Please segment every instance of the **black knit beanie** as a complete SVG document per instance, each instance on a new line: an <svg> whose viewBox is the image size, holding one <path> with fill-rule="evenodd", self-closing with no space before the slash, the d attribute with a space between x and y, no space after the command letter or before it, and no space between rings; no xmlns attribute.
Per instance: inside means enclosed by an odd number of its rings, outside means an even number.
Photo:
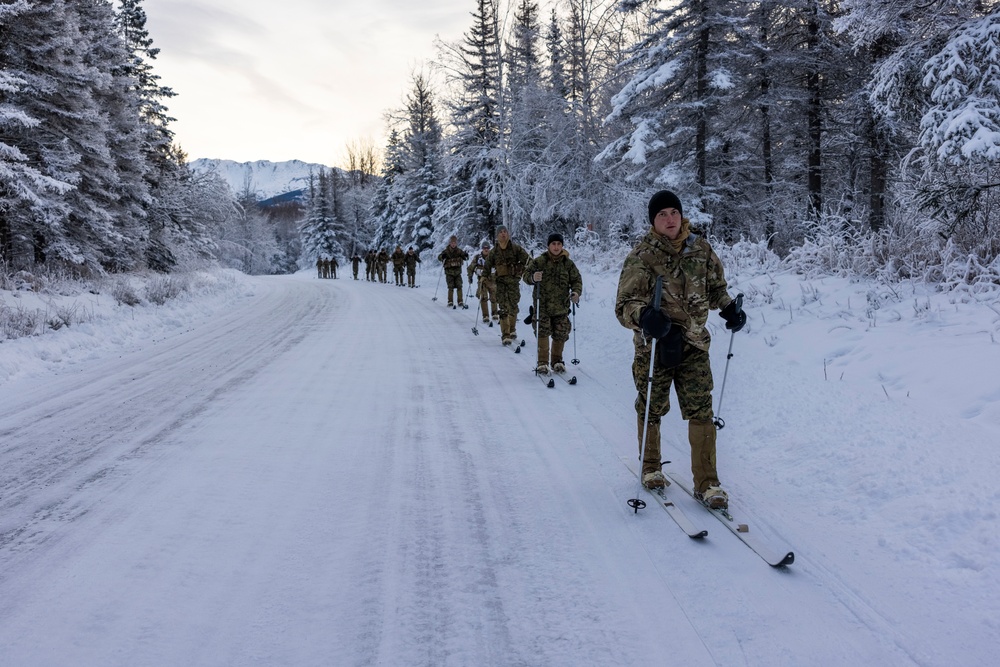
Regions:
<svg viewBox="0 0 1000 667"><path fill-rule="evenodd" d="M648 218L651 225L657 213L666 208L675 208L683 217L683 211L681 203L678 197L672 192L666 190L662 190L655 193L649 201L648 208Z"/></svg>
<svg viewBox="0 0 1000 667"><path fill-rule="evenodd" d="M547 245L556 242L563 244L563 236L558 233L553 233L548 236Z"/></svg>

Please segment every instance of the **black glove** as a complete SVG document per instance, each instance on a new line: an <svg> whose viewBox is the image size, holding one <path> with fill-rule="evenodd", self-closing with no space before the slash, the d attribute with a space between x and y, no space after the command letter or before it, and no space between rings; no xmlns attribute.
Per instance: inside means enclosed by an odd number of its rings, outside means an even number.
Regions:
<svg viewBox="0 0 1000 667"><path fill-rule="evenodd" d="M747 318L745 312L738 305L737 301L733 300L724 308L720 311L720 315L726 322L726 328L734 332L738 332L744 327Z"/></svg>
<svg viewBox="0 0 1000 667"><path fill-rule="evenodd" d="M664 337L670 330L672 324L670 319L661 311L650 306L646 306L640 313L639 322L644 334L648 337L659 339Z"/></svg>

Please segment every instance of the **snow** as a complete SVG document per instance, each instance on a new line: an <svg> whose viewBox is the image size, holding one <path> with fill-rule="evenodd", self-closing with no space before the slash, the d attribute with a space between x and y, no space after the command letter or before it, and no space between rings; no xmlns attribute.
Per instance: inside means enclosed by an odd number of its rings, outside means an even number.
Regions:
<svg viewBox="0 0 1000 667"><path fill-rule="evenodd" d="M427 266L417 290L344 279L318 281L312 271L285 277L201 276L166 305L120 306L105 293L0 292L5 303L65 312L75 301L87 320L0 344L0 660L4 665L617 665L662 664L768 665L988 665L1000 632L998 501L1000 421L1000 306L994 297L935 292L921 284L888 285L742 268L729 274L731 293L745 292L748 327L731 338L713 313L716 404L727 424L719 433L719 469L734 503L760 537L795 550L795 564L772 570L674 487L667 494L710 534L704 541L689 540L655 503L634 515L625 500L642 493L620 458L636 456L630 335L613 317L617 273L581 265L586 289L566 356L579 357L579 385L547 389L530 373L535 348L529 328L518 326L528 345L520 356L500 346L497 329L476 322L475 310L448 310ZM664 453L682 473L688 460L682 423L673 411L664 420Z"/></svg>

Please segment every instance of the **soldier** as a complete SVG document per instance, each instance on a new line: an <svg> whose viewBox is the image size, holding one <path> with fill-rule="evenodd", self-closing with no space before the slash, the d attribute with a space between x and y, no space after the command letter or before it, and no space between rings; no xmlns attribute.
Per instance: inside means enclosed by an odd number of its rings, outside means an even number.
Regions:
<svg viewBox="0 0 1000 667"><path fill-rule="evenodd" d="M324 268L323 263L323 257L317 257L316 263L317 273L317 277L320 279L324 278L323 273Z"/></svg>
<svg viewBox="0 0 1000 667"><path fill-rule="evenodd" d="M529 263L524 270L523 279L527 284L537 286L538 293L533 320L536 324L538 351L536 373L547 374L550 367L555 372L562 373L566 370L563 358L564 346L570 335L571 325L569 318L570 303L578 303L582 290L582 279L578 269L563 246L563 238L559 233L549 234L547 250Z"/></svg>
<svg viewBox="0 0 1000 667"><path fill-rule="evenodd" d="M364 259L366 271L366 281L374 281L375 277L376 257L374 250L370 249L366 254Z"/></svg>
<svg viewBox="0 0 1000 667"><path fill-rule="evenodd" d="M389 260L389 253L383 248L379 250L376 259L376 268L379 282L383 283L387 283L387 267Z"/></svg>
<svg viewBox="0 0 1000 667"><path fill-rule="evenodd" d="M403 275L405 267L405 255L401 247L398 244L391 257L394 272L395 284L397 286L404 286L403 279Z"/></svg>
<svg viewBox="0 0 1000 667"><path fill-rule="evenodd" d="M332 277L333 279L337 279L337 275L338 263L335 256L331 256L328 261L328 266L329 272L328 277Z"/></svg>
<svg viewBox="0 0 1000 667"><path fill-rule="evenodd" d="M353 280L358 280L359 266L362 260L360 256L355 252L351 258L353 275Z"/></svg>
<svg viewBox="0 0 1000 667"><path fill-rule="evenodd" d="M467 269L469 283L471 287L474 273L478 278L476 295L479 299L484 323L490 323L491 311L493 319L499 319L495 290L495 282L492 272L485 271L485 263L490 251L490 243L483 241L481 253L473 258Z"/></svg>
<svg viewBox="0 0 1000 667"><path fill-rule="evenodd" d="M640 452L644 451L641 482L648 488L663 488L667 483L660 465L660 420L669 410L669 391L673 382L683 419L687 420L694 488L697 497L713 508L728 508L728 496L721 486L716 467L716 428L713 422L712 397L713 382L709 356L710 335L706 327L709 310L720 309L728 330L739 331L745 324L746 316L729 295L721 261L701 233L691 227L688 219L683 217L681 201L673 192L661 191L653 194L647 206L651 229L626 258L619 279L615 311L620 324L632 330L635 350L632 371L638 395L635 401ZM656 357L653 368L645 449L642 442L652 339L657 339ZM660 310L652 308L656 277L663 277Z"/></svg>
<svg viewBox="0 0 1000 667"><path fill-rule="evenodd" d="M415 281L417 264L421 262L419 255L415 251L411 245L407 251L405 259L408 287L412 288L416 287Z"/></svg>
<svg viewBox="0 0 1000 667"><path fill-rule="evenodd" d="M499 226L497 230L496 238L497 244L490 252L484 265L484 271L494 275L502 344L508 346L516 340L516 323L519 311L520 289L520 280L525 266L530 260L529 254L520 246L511 240L508 230L505 226Z"/></svg>
<svg viewBox="0 0 1000 667"><path fill-rule="evenodd" d="M443 263L448 291L448 306L455 308L453 297L453 292L457 290L458 307L466 308L463 300L461 270L463 262L469 258L468 253L457 246L457 236L452 235L449 240L449 244L440 254L437 259Z"/></svg>

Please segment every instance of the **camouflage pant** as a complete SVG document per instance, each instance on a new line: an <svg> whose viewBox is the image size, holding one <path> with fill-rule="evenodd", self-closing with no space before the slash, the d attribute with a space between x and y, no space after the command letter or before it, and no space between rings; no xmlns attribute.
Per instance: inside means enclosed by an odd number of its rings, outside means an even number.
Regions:
<svg viewBox="0 0 1000 667"><path fill-rule="evenodd" d="M448 271L450 270L445 270L446 286L450 289L462 288L462 279L460 270Z"/></svg>
<svg viewBox="0 0 1000 667"><path fill-rule="evenodd" d="M551 317L543 317L538 319L537 335L540 338L551 336L554 341L561 341L565 342L569 339L571 331L571 325L569 317L565 315Z"/></svg>
<svg viewBox="0 0 1000 667"><path fill-rule="evenodd" d="M493 280L485 279L481 278L478 283L477 291L477 295L480 301L482 314L484 318L490 317L490 306L492 306L492 315L498 315L498 308L496 298L496 288Z"/></svg>
<svg viewBox="0 0 1000 667"><path fill-rule="evenodd" d="M672 383L675 387L682 418L686 420L709 421L713 419L712 400L713 380L708 353L685 343L683 359L678 367L668 370L658 367L654 369L652 390L650 396L650 422L658 422L670 409L669 394ZM641 342L641 335L637 335L635 354L632 368L634 380L638 395L634 407L641 418L645 413L650 351L651 345Z"/></svg>
<svg viewBox="0 0 1000 667"><path fill-rule="evenodd" d="M501 317L505 317L509 316L516 317L519 311L520 289L520 282L519 278L512 276L497 276L495 285L496 301L499 307L499 313Z"/></svg>

